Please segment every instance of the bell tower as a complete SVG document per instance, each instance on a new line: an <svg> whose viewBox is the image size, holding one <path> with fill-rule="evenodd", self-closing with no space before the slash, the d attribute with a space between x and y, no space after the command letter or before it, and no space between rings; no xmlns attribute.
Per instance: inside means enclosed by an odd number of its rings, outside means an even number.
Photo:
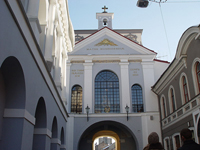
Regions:
<svg viewBox="0 0 200 150"><path fill-rule="evenodd" d="M98 19L98 29L100 29L106 26L107 27L112 29L112 20L114 16L114 13L107 13L106 9L109 9L105 6L101 9L103 9L105 10L101 13L96 13L96 19Z"/></svg>

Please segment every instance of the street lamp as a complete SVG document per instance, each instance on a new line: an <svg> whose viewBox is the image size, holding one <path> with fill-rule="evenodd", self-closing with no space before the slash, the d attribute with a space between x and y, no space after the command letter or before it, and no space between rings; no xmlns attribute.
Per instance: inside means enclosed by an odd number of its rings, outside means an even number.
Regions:
<svg viewBox="0 0 200 150"><path fill-rule="evenodd" d="M138 0L137 2L137 6L141 8L146 8L148 6L149 2L149 1L157 3L164 3L168 0Z"/></svg>
<svg viewBox="0 0 200 150"><path fill-rule="evenodd" d="M137 5L138 7L142 8L146 8L148 6L149 2L148 0L138 0Z"/></svg>
<svg viewBox="0 0 200 150"><path fill-rule="evenodd" d="M89 109L88 104L86 108L85 107L87 114L87 122L89 118L88 119L88 115L90 108Z"/></svg>
<svg viewBox="0 0 200 150"><path fill-rule="evenodd" d="M127 113L127 120L128 122L128 117L129 107L126 105L125 109Z"/></svg>

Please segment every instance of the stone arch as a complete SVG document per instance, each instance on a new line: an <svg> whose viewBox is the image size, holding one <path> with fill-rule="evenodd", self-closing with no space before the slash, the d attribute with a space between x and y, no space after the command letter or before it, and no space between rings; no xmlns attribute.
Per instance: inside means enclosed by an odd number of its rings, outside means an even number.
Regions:
<svg viewBox="0 0 200 150"><path fill-rule="evenodd" d="M38 102L35 113L35 119L36 119L34 128L33 145L33 150L42 150L46 148L47 139L50 137L51 137L51 133L47 128L47 115L45 102L43 98L41 97Z"/></svg>
<svg viewBox="0 0 200 150"><path fill-rule="evenodd" d="M66 149L65 142L65 138L64 134L65 136L64 129L62 126L61 130L60 139L61 143L60 150L65 150Z"/></svg>
<svg viewBox="0 0 200 150"><path fill-rule="evenodd" d="M25 107L26 95L25 84L24 73L20 63L17 58L11 56L7 58L6 58L2 64L0 68L0 146L3 149L21 149L22 138L23 134L23 130L24 116L17 116L16 114L20 112L24 111ZM11 142L15 140L15 143Z"/></svg>
<svg viewBox="0 0 200 150"><path fill-rule="evenodd" d="M190 44L193 39L196 38L199 32L199 28L194 26L195 27L191 27L186 30L180 39L178 45L176 54L175 58L176 56L176 59L179 59L183 56L187 54L187 51Z"/></svg>
<svg viewBox="0 0 200 150"><path fill-rule="evenodd" d="M114 121L102 121L93 124L86 129L81 136L78 143L78 150L82 150L86 149L88 150L92 150L92 146L93 140L94 135L100 131L102 131L106 130L114 132L118 135L121 142L119 149L124 149L135 150L139 148L139 145L137 139L131 130L125 125L121 123Z"/></svg>
<svg viewBox="0 0 200 150"><path fill-rule="evenodd" d="M52 125L52 131L51 129L52 134L51 143L51 148L49 149L53 150L57 150L59 148L58 145L59 147L58 142L58 130L57 119L58 118L54 117Z"/></svg>

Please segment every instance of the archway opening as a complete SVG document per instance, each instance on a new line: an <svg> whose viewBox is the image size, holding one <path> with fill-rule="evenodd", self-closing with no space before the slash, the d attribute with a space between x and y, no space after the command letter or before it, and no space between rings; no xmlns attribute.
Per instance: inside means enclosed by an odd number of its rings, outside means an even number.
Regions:
<svg viewBox="0 0 200 150"><path fill-rule="evenodd" d="M100 137L109 137L113 138L116 142L116 149L112 149L115 150L126 149L130 150L134 150L138 149L138 143L137 139L130 129L128 127L121 123L114 121L100 121L102 122L97 122L88 127L82 134L80 138L77 147L78 145L78 150L86 150L84 149L90 150L94 150L94 145L95 145L94 141Z"/></svg>
<svg viewBox="0 0 200 150"><path fill-rule="evenodd" d="M97 132L93 137L92 142L93 140L93 150L107 149L116 150L120 150L120 145L119 138L118 134L112 131L108 130L104 130Z"/></svg>

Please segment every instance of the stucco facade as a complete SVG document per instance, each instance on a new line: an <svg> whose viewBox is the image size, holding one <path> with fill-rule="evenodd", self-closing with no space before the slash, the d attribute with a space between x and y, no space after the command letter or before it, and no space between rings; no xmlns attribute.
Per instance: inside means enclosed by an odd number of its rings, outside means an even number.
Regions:
<svg viewBox="0 0 200 150"><path fill-rule="evenodd" d="M153 87L153 91L154 91L158 94L161 116L161 124L163 140L165 145L165 149L174 149L177 147L181 146L181 142L180 133L181 129L186 128L190 128L193 132L193 137L198 144L200 135L199 132L199 110L200 106L199 95L198 75L197 69L198 69L197 65L199 61L199 48L200 44L199 39L199 26L194 26L187 29L183 34L179 42L177 49L176 55L173 61L168 68L157 82ZM173 90L174 100L172 100L172 96L171 89Z"/></svg>
<svg viewBox="0 0 200 150"><path fill-rule="evenodd" d="M49 1L31 0L2 0L0 3L0 17L1 21L0 26L1 27L0 34L0 149L7 150L26 150L35 149L40 150L59 149L66 150L66 124L68 116L65 104L66 100L66 75L66 66L67 52L73 50L74 37L70 19L68 14L67 1L63 0L58 2L53 0ZM60 19L61 17L65 18L64 22ZM64 26L66 30L64 32Z"/></svg>
<svg viewBox="0 0 200 150"><path fill-rule="evenodd" d="M142 149L148 143L147 140L148 135L153 131L157 132L161 136L159 113L158 108L158 100L156 95L151 91L151 87L162 73L168 67L168 62L162 61L155 59L156 53L119 33L112 29L108 22L108 25L100 28L100 30L77 42L73 51L68 53L67 70L68 73L67 78L68 85L67 86L68 100L67 111L69 112L70 120L67 125L69 130L67 136L70 141L68 149L92 149L94 134L100 131L109 130L117 133L120 139L120 145L119 149ZM100 104L97 101L98 97L97 80L97 76L104 71L108 73L116 74L119 85L119 111L117 112L113 110L112 106L117 104L110 104L110 98L115 100L116 93L110 96L108 92L103 98L104 92L101 93ZM142 98L142 110L140 111L134 112L133 107L133 95L132 88L135 84L141 86ZM81 89L78 99L73 95L77 94L73 91L77 86ZM104 18L105 13L98 13L98 17ZM87 105L90 109L88 115L88 121L86 110ZM126 106L129 106L128 119L127 118ZM105 101L107 101L107 106L103 106ZM101 112L99 112L99 105L100 105ZM84 32L84 30L79 32Z"/></svg>

